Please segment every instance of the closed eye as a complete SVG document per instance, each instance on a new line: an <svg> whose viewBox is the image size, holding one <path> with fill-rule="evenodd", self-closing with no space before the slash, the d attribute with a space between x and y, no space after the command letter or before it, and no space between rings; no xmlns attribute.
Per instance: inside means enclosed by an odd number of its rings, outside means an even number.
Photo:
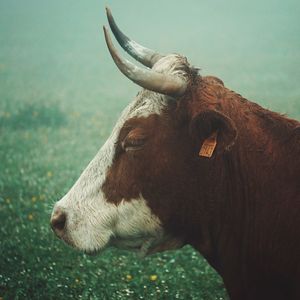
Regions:
<svg viewBox="0 0 300 300"><path fill-rule="evenodd" d="M122 143L122 147L126 152L128 151L141 150L144 145L146 141L146 139L145 137L141 138L130 138L126 137Z"/></svg>
<svg viewBox="0 0 300 300"><path fill-rule="evenodd" d="M121 144L124 151L125 150L127 152L129 151L140 150L144 145L146 141L146 135L143 130L139 129L141 128L136 128L132 130L131 130L124 139Z"/></svg>

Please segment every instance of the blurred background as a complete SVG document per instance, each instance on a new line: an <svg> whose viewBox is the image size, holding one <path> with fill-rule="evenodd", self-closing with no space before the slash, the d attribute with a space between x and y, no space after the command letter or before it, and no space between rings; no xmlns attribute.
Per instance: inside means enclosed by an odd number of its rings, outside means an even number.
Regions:
<svg viewBox="0 0 300 300"><path fill-rule="evenodd" d="M229 88L270 109L287 114L294 118L300 118L300 42L300 2L295 0L280 1L276 0L257 1L223 0L149 1L112 1L30 0L25 1L9 0L0 0L0 246L0 299L130 299L227 299L221 280L200 255L188 246L180 250L153 255L142 260L135 255L124 251L109 249L99 256L90 257L70 249L54 237L48 226L53 203L69 189L109 135L113 126L122 110L140 89L118 71L107 51L103 36L102 25L107 24L104 6L109 5L121 29L135 40L148 47L163 53L177 52L187 56L191 64L201 69L201 75L214 75L220 77Z"/></svg>

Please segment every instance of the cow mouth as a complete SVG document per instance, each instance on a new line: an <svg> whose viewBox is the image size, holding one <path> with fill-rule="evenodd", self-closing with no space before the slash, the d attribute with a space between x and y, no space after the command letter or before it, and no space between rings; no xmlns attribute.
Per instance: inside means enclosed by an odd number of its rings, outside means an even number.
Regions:
<svg viewBox="0 0 300 300"><path fill-rule="evenodd" d="M106 249L109 246L107 245L103 246L105 247L101 247L87 248L77 245L74 241L69 235L65 234L64 235L57 237L60 239L68 246L74 249L82 252L87 255L91 256L95 256Z"/></svg>
<svg viewBox="0 0 300 300"><path fill-rule="evenodd" d="M73 248L76 248L76 246L74 242L71 237L70 238L67 234L63 234L65 235L59 236L55 235L60 239L67 245Z"/></svg>

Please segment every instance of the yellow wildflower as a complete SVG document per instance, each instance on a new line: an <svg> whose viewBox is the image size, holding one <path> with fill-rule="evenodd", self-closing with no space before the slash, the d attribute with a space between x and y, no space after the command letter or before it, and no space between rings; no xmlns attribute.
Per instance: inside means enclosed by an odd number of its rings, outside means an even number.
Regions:
<svg viewBox="0 0 300 300"><path fill-rule="evenodd" d="M80 279L76 278L75 281L78 285L80 283Z"/></svg>
<svg viewBox="0 0 300 300"><path fill-rule="evenodd" d="M29 214L28 217L28 218L31 222L33 219L33 214Z"/></svg>
<svg viewBox="0 0 300 300"><path fill-rule="evenodd" d="M53 175L51 171L48 171L47 174L48 177L52 177L52 175Z"/></svg>
<svg viewBox="0 0 300 300"><path fill-rule="evenodd" d="M127 273L126 278L128 281L132 280L133 276L132 278L132 275L128 274Z"/></svg>
<svg viewBox="0 0 300 300"><path fill-rule="evenodd" d="M152 281L156 281L158 277L157 275L153 274L154 275L150 275L149 279Z"/></svg>
<svg viewBox="0 0 300 300"><path fill-rule="evenodd" d="M36 196L32 196L31 200L33 201L31 202L36 202L37 198Z"/></svg>

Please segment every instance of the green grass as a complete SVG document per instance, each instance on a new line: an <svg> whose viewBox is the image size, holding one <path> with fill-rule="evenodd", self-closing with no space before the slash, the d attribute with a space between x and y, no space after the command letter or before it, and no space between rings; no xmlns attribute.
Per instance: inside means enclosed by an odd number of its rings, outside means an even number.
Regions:
<svg viewBox="0 0 300 300"><path fill-rule="evenodd" d="M11 102L2 103L0 130L1 136L0 159L1 163L0 184L0 217L1 221L0 236L1 241L0 248L1 257L0 264L0 297L7 299L181 299L226 299L222 281L199 254L190 247L177 251L171 251L141 259L134 254L114 249L108 249L98 256L90 257L71 249L55 238L49 227L49 219L53 202L59 199L68 189L97 150L109 132L108 128L103 123L111 123L107 119L91 109L90 113L82 115L77 111L67 112L54 103L43 104L30 102L19 104L10 109Z"/></svg>

